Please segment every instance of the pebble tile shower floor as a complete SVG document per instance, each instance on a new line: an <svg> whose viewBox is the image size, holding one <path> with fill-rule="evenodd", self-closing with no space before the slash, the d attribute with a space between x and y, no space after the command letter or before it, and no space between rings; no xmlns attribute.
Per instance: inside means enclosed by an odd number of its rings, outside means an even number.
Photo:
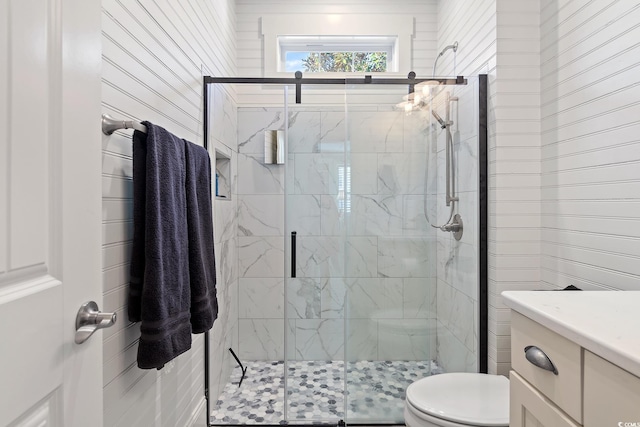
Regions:
<svg viewBox="0 0 640 427"><path fill-rule="evenodd" d="M402 422L406 386L419 378L444 372L434 361L421 362L413 361L360 361L347 363L347 414L344 413L344 383L345 367L343 361L292 361L288 363L289 378L288 387L289 423L310 423L316 421L334 422L340 419L372 421ZM246 363L247 370L242 385L238 387L241 376L240 368L236 367L212 411L211 420L212 424L284 424L284 361L251 361Z"/></svg>

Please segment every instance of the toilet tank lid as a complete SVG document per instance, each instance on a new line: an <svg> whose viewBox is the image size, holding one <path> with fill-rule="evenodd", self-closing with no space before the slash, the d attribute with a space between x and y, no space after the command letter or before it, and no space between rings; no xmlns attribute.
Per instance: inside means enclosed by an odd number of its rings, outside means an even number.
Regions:
<svg viewBox="0 0 640 427"><path fill-rule="evenodd" d="M406 389L406 398L408 402L415 409L432 416L454 422L479 426L509 426L509 382L507 378L502 376L473 373L447 373L427 377L413 383Z"/></svg>

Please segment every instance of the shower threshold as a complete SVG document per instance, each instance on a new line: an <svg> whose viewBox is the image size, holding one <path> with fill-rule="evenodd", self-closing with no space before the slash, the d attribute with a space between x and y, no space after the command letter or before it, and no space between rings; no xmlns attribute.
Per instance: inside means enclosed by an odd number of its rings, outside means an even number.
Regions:
<svg viewBox="0 0 640 427"><path fill-rule="evenodd" d="M284 361L249 361L244 364L247 369L242 385L238 387L242 372L236 367L218 400L214 404L210 419L212 425L230 425L249 424L272 425L311 424L335 424L338 420L347 419L349 423L388 424L403 424L403 412L406 386L419 378L444 372L435 361L360 361L346 362L346 396L345 391L345 361L288 361L287 391L288 419L284 418Z"/></svg>

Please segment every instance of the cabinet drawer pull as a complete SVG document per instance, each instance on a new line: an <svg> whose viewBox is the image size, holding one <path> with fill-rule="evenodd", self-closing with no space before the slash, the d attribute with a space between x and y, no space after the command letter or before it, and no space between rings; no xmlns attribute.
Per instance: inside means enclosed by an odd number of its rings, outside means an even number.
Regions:
<svg viewBox="0 0 640 427"><path fill-rule="evenodd" d="M547 355L539 348L535 346L526 346L524 349L525 355L527 360L534 365L542 369L547 370L551 372L556 375L558 375L558 370Z"/></svg>

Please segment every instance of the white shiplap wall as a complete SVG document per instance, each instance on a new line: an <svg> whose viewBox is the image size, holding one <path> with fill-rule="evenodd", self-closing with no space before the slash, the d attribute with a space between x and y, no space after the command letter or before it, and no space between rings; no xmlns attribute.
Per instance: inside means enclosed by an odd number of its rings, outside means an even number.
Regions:
<svg viewBox="0 0 640 427"><path fill-rule="evenodd" d="M490 141L489 162L489 338L489 372L507 375L510 368L510 328L509 311L502 303L501 292L507 290L521 290L540 289L540 107L539 0L496 0L497 24L497 46L495 100L490 111L495 123Z"/></svg>
<svg viewBox="0 0 640 427"><path fill-rule="evenodd" d="M542 283L548 287L562 287L572 284L585 289L640 290L640 42L640 4L634 1L594 1L542 0L541 18L542 210Z"/></svg>
<svg viewBox="0 0 640 427"><path fill-rule="evenodd" d="M202 75L236 75L236 47L235 4L234 0L186 0L178 2L163 0L102 0L103 59L102 92L103 111L116 117L151 121L192 142L202 144ZM104 311L118 311L119 320L115 326L104 331L104 426L183 426L204 422L203 404L204 362L202 335L194 336L192 349L168 364L160 371L144 371L137 368L136 361L139 324L129 324L126 314L126 301L132 226L132 192L131 131L118 131L113 136L103 137L103 269ZM235 96L232 90L226 98L234 103ZM220 252L221 244L216 239L216 251ZM217 329L225 326L217 322Z"/></svg>
<svg viewBox="0 0 640 427"><path fill-rule="evenodd" d="M489 373L507 374L510 366L509 313L501 301L500 292L509 289L531 289L539 286L540 239L539 210L540 201L539 92L539 6L537 1L519 0L440 1L438 44L439 49L456 41L460 42L456 57L449 52L439 61L437 74L450 74L455 66L456 75L488 74L489 92L488 106L489 160Z"/></svg>

